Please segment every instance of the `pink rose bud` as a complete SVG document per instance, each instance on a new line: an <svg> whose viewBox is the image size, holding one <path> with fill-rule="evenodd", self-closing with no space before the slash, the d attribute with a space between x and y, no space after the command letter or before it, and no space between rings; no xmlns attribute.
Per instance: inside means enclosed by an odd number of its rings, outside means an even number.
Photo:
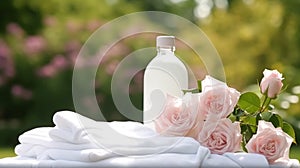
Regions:
<svg viewBox="0 0 300 168"><path fill-rule="evenodd" d="M262 93L266 95L270 98L276 98L276 97L279 93L280 92L283 85L282 80L285 78L282 78L282 74L280 73L276 70L271 70L265 69L263 73L264 75L263 79L261 80L260 87Z"/></svg>

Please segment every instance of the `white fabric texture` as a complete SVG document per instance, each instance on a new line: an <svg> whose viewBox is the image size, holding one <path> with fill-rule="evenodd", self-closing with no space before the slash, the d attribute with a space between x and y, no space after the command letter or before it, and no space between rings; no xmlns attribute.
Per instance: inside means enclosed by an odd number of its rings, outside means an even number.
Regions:
<svg viewBox="0 0 300 168"><path fill-rule="evenodd" d="M40 160L45 160L50 159L54 160L85 161L85 162L98 161L120 155L130 156L143 155L151 155L165 153L195 155L200 147L199 143L193 139L188 137L166 137L160 136L153 131L136 122L97 122L74 112L64 111L55 114L53 118L56 127L45 127L35 128L26 132L19 136L19 140L21 144L17 145L14 152L19 156L30 157ZM69 133L63 136L65 132ZM85 139L85 141L81 141L80 139Z"/></svg>
<svg viewBox="0 0 300 168"><path fill-rule="evenodd" d="M167 137L161 136L139 123L133 122L97 122L93 120L76 113L68 111L64 111L55 113L53 120L55 127L45 127L35 128L26 132L19 136L20 144L15 147L15 153L19 156L15 157L0 159L0 167L6 168L11 167L49 167L53 168L64 167L269 167L268 163L265 157L257 154L237 153L226 153L222 155L211 154L208 148L203 147L196 141L192 138L186 137ZM280 167L284 166L289 167L299 167L299 160L291 160L290 163L273 165L273 167Z"/></svg>
<svg viewBox="0 0 300 168"><path fill-rule="evenodd" d="M56 160L37 160L32 158L26 157L19 157L21 156L0 159L0 167L3 168L90 168L95 167L99 168L114 167L126 168L137 167L186 167L190 168L191 167L216 168L232 167L241 168L252 168L256 166L253 166L254 162L257 166L259 163L255 163L262 161L264 163L262 155L259 160L257 160L247 154L239 153L236 155L243 155L234 158L238 158L240 159L236 160L233 158L229 158L225 155L209 154L200 153L196 155L163 154L144 157L114 157L100 161L96 162L82 162L78 161ZM291 159L288 165L268 165L260 164L260 165L259 168L300 168L298 160ZM243 166L239 165L241 159L247 162Z"/></svg>
<svg viewBox="0 0 300 168"><path fill-rule="evenodd" d="M234 161L240 166L238 167L246 167L250 165L252 165L252 167L265 167L263 166L268 165L268 162L263 155L256 154L250 153L226 153L223 155L230 159Z"/></svg>

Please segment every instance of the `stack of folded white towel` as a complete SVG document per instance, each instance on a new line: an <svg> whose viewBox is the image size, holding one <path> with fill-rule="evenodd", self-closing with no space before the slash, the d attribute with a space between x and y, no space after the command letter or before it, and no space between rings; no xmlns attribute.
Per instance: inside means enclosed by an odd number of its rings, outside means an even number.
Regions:
<svg viewBox="0 0 300 168"><path fill-rule="evenodd" d="M19 136L19 140L20 144L16 146L15 151L18 156L29 157L35 158L39 160L45 160L49 159L56 160L60 160L81 161L85 162L98 161L120 155L126 156L147 155L155 154L164 152L186 154L196 154L199 144L191 138L175 137L163 137L156 135L156 133L137 122L96 122L77 113L66 111L55 113L53 120L56 126L54 127L46 127L36 128L26 132Z"/></svg>
<svg viewBox="0 0 300 168"><path fill-rule="evenodd" d="M228 153L221 155L210 154L210 152L207 148L203 147L196 141L192 138L186 137L168 137L160 136L152 130L136 122L102 122L93 120L74 112L66 111L56 112L53 118L55 127L46 127L36 128L28 131L19 136L19 140L20 144L15 147L15 152L18 156L17 157L0 159L0 167L225 167L269 167L269 166L264 156L255 154L237 153ZM300 163L291 163L287 168Z"/></svg>

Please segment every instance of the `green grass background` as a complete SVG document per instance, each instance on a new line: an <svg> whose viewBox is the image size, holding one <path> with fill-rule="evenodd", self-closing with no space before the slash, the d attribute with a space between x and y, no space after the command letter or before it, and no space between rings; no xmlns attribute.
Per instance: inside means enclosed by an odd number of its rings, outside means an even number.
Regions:
<svg viewBox="0 0 300 168"><path fill-rule="evenodd" d="M14 152L14 148L0 148L0 158L9 157L16 156L16 154Z"/></svg>

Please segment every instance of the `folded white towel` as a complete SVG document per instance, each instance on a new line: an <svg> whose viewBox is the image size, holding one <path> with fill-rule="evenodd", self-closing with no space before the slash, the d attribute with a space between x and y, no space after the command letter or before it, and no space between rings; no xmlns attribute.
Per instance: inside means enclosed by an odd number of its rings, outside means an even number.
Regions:
<svg viewBox="0 0 300 168"><path fill-rule="evenodd" d="M57 141L74 143L79 144L83 143L87 143L91 141L91 138L100 138L100 137L96 135L99 133L93 133L93 135L89 137L89 133L94 132L102 132L99 130L103 130L104 127L108 127L112 131L119 131L119 133L130 137L140 138L144 138L158 135L153 130L146 127L140 123L132 122L119 122L113 121L115 122L96 122L93 127L86 127L82 126L82 128L75 129L77 128L75 127L72 128L74 129L70 129L70 127L55 126L54 128L49 131L49 135L53 140ZM59 118L61 119L59 121L64 121L69 122L67 118L63 119L63 115L60 113L55 115ZM74 126L76 125L75 122L81 122L79 121L74 120ZM71 115L80 115L75 113ZM142 130L138 128L143 127ZM57 120L56 123L58 123Z"/></svg>
<svg viewBox="0 0 300 168"><path fill-rule="evenodd" d="M227 153L223 155L210 154L210 152L207 148L200 146L198 142L192 138L186 137L166 137L158 135L150 129L139 123L133 122L97 122L73 112L64 111L56 113L54 119L56 127L46 127L36 128L28 131L19 136L20 144L16 146L15 151L19 157L8 159L0 159L0 167L54 167L151 167L254 167L269 167L269 166L264 156L256 154L238 153ZM288 163L283 164L279 163L272 166L299 167L299 161L293 159Z"/></svg>
<svg viewBox="0 0 300 168"><path fill-rule="evenodd" d="M84 144L93 142L97 144L99 148L107 148L122 155L140 154L140 151L143 151L143 154L149 154L165 152L182 153L195 153L195 149L197 149L199 145L194 139L186 137L164 137L159 135L149 128L140 123L134 122L97 122L93 120L76 113L68 111L63 111L55 114L53 120L56 126L55 128L49 131L49 136L57 141L63 142L64 141L70 143L80 143ZM70 133L72 134L63 134L66 132Z"/></svg>
<svg viewBox="0 0 300 168"><path fill-rule="evenodd" d="M15 153L19 156L28 157L37 158L41 153L47 149L46 147L40 145L24 144L18 144L15 148Z"/></svg>
<svg viewBox="0 0 300 168"><path fill-rule="evenodd" d="M38 160L26 157L17 157L0 159L0 168L8 168L12 167L17 168L30 168L34 167L39 168L92 168L90 167L106 168L110 167L117 168L115 167L127 168L138 167L136 168L145 167L160 167L158 168L165 167L181 167L198 168L206 160L204 160L210 153L208 149L203 147L199 147L197 152L194 154L184 154L166 153L154 155L140 156L132 156L122 157L124 156L111 157L107 159L95 162L87 162L64 160L61 159L57 160ZM226 162L221 165L226 165Z"/></svg>
<svg viewBox="0 0 300 168"><path fill-rule="evenodd" d="M39 159L57 159L64 155L63 159L75 159L84 154L79 152L85 150L83 160L87 161L96 160L101 160L108 157L112 157L111 153L118 155L128 156L145 155L149 155L165 153L184 154L196 154L200 146L198 142L192 138L188 137L166 137L158 135L150 129L139 123L133 122L97 122L73 112L68 112L67 111L55 113L55 119L56 127L46 127L36 128L28 131L19 136L19 140L21 144L16 146L15 151L19 156L33 157ZM91 152L90 155L94 155L93 151L89 151L86 149L101 149L102 154L94 158L97 159L90 159L88 153ZM86 131L84 126L81 129L80 121L75 122L76 118L80 118L89 124ZM86 143L76 143L81 139L85 139ZM107 154L103 155L103 150L107 151ZM74 137L78 140L73 144ZM64 154L60 156L59 152Z"/></svg>
<svg viewBox="0 0 300 168"><path fill-rule="evenodd" d="M201 166L201 167L208 168L222 168L226 167L231 168L241 168L241 166L235 162L228 158L221 155L215 154L210 154L212 155L208 155L205 159L202 165Z"/></svg>
<svg viewBox="0 0 300 168"><path fill-rule="evenodd" d="M37 155L37 159L40 160L66 160L70 161L87 162L93 162L102 160L116 156L117 155L113 153L104 149L94 149L76 150L72 150L54 149L47 149L39 155Z"/></svg>
<svg viewBox="0 0 300 168"><path fill-rule="evenodd" d="M58 159L62 156L66 156L60 159L73 160L96 161L105 159L108 157L112 157L118 155L128 156L145 155L151 155L163 153L186 154L196 154L201 146L192 138L185 138L181 140L181 141L174 145L170 144L170 146L144 147L142 146L134 148L129 148L125 146L121 147L120 146L109 148L111 149L103 148L96 148L90 147L85 144L77 145L79 144L70 144L62 142L57 142L34 144L20 144L15 147L15 152L18 156L31 157L38 159ZM94 156L96 150L101 151L101 155L97 155L96 159L91 159L87 156L91 155ZM77 159L82 155L86 156L82 159ZM84 150L84 154L80 153ZM90 154L87 153L90 152Z"/></svg>
<svg viewBox="0 0 300 168"><path fill-rule="evenodd" d="M284 161L278 161L275 163L271 165L270 164L270 168L300 168L300 165L299 160L295 159L290 159L288 162Z"/></svg>
<svg viewBox="0 0 300 168"><path fill-rule="evenodd" d="M134 167L194 167L203 167L207 168L216 167L250 168L257 167L252 165L259 165L260 168L265 168L274 167L274 165L269 166L266 162L258 163L256 162L261 162L261 156L258 156L258 161L256 156L245 153L240 153L236 154L232 153L227 153L224 155L210 154L206 147L205 150L203 147L198 150L197 154L192 155L190 154L174 154L168 153L148 156L140 157L133 156L125 157L113 157L103 160L96 162L85 162L62 160L38 160L30 158L24 157L16 157L0 159L0 168L8 168L12 167L17 168L30 168L34 167L39 168L87 168L96 167L100 168L113 167L119 167L123 168ZM283 165L279 166L280 165L275 166L276 168L287 167L292 168L291 164L296 168L300 168L299 162L294 159L289 160L291 163L284 166Z"/></svg>
<svg viewBox="0 0 300 168"><path fill-rule="evenodd" d="M232 160L237 163L240 167L250 167L249 165L251 165L251 167L264 167L268 167L268 162L266 158L263 155L251 153L226 153L222 155Z"/></svg>
<svg viewBox="0 0 300 168"><path fill-rule="evenodd" d="M143 124L135 122L106 122L96 121L89 118L83 116L77 113L69 111L61 111L54 114L53 119L54 124L57 126L49 132L49 136L55 140L61 141L65 141L73 143L86 143L91 141L90 138L99 138L109 136L111 132L116 132L117 130L119 134L125 135L129 137L140 138L145 138L155 136L158 134L151 129L144 126Z"/></svg>
<svg viewBox="0 0 300 168"><path fill-rule="evenodd" d="M41 160L65 160L74 161L91 162L98 161L112 157L117 155L110 151L103 149L88 149L76 150L72 150L49 148L43 146L37 145L24 144L20 144L16 146L15 151L15 152L18 156L36 158L34 159Z"/></svg>
<svg viewBox="0 0 300 168"><path fill-rule="evenodd" d="M78 144L86 143L90 142L89 136L83 135L76 135L76 134L66 130L65 129L61 129L56 126L54 128L49 131L49 135L53 140L61 142L66 142ZM82 138L79 138L80 137Z"/></svg>
<svg viewBox="0 0 300 168"><path fill-rule="evenodd" d="M18 139L20 143L25 143L29 142L35 144L33 143L48 142L53 141L49 136L49 131L53 128L51 127L38 127L40 128L35 128L27 131L20 135Z"/></svg>
<svg viewBox="0 0 300 168"><path fill-rule="evenodd" d="M65 142L60 142L56 141L49 137L49 131L53 129L50 127L41 127L39 128L35 128L26 132L19 136L19 141L21 144L38 145L43 146L49 148L63 149L78 150L85 149L98 148L98 146L92 142L83 144L76 144Z"/></svg>

